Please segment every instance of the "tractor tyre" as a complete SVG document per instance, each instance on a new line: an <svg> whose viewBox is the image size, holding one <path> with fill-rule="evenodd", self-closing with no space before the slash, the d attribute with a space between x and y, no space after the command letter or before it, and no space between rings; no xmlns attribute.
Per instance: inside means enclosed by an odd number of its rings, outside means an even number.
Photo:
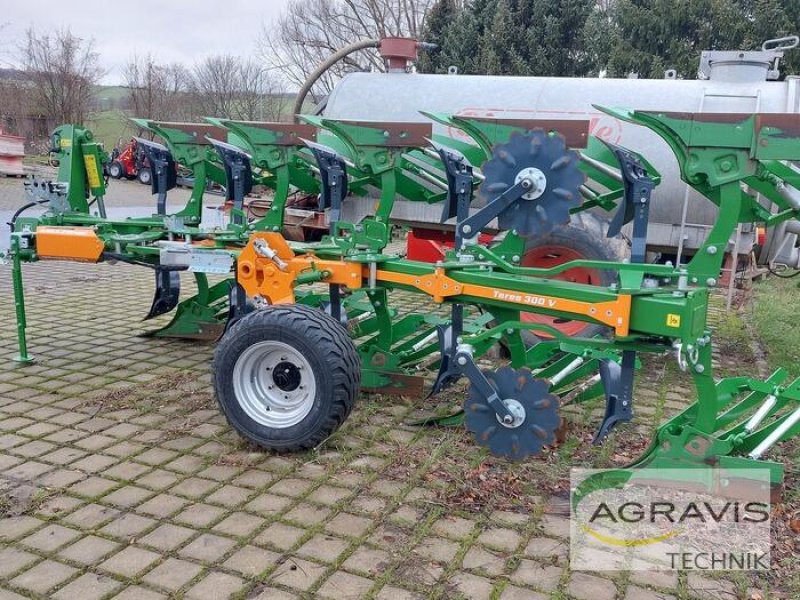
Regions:
<svg viewBox="0 0 800 600"><path fill-rule="evenodd" d="M546 268L553 267L566 262L583 259L620 262L630 257L630 247L628 241L620 235L613 238L606 237L609 222L598 215L585 211L572 215L569 224L554 230L543 236L533 239L527 244L521 266ZM607 326L574 320L561 319L534 313L522 313L522 321L539 323L552 326L568 336L589 338L599 335L607 335L610 330ZM607 287L616 281L616 271L598 269L577 268L566 271L550 278ZM530 332L523 332L527 343L535 343L539 339Z"/></svg>
<svg viewBox="0 0 800 600"><path fill-rule="evenodd" d="M150 185L152 180L152 176L151 172L149 168L141 168L138 172L136 177L139 182L144 185Z"/></svg>
<svg viewBox="0 0 800 600"><path fill-rule="evenodd" d="M335 319L320 310L302 305L274 305L250 313L238 320L223 337L215 350L213 362L213 382L218 402L229 423L243 436L262 447L281 452L306 450L316 447L337 430L350 413L359 392L361 372L357 351L346 329Z"/></svg>
<svg viewBox="0 0 800 600"><path fill-rule="evenodd" d="M117 179L121 179L125 172L122 164L118 161L113 161L110 165L108 169L108 173L111 178Z"/></svg>

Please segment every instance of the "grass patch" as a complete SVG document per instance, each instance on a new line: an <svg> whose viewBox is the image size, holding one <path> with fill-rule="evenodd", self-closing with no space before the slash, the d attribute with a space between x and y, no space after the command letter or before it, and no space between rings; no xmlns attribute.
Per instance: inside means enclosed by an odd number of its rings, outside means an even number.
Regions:
<svg viewBox="0 0 800 600"><path fill-rule="evenodd" d="M39 488L32 484L19 481L12 481L0 479L0 519L11 517L15 517L32 514L38 510L44 503L49 498L53 495L53 491L49 489Z"/></svg>
<svg viewBox="0 0 800 600"><path fill-rule="evenodd" d="M94 113L87 123L93 134L95 139L100 141L105 144L106 151L110 152L112 148L116 145L121 137L123 145L138 131L128 119L129 115L127 112L119 110L108 110Z"/></svg>
<svg viewBox="0 0 800 600"><path fill-rule="evenodd" d="M6 491L0 491L0 517L4 518L11 515L10 514L12 503L11 499L9 495Z"/></svg>
<svg viewBox="0 0 800 600"><path fill-rule="evenodd" d="M744 321L741 314L733 310L720 314L714 327L714 340L719 350L725 354L744 355L749 359L751 355L749 348L750 338L747 325Z"/></svg>
<svg viewBox="0 0 800 600"><path fill-rule="evenodd" d="M780 367L786 368L793 377L800 376L800 318L800 291L798 287L799 279L783 279L772 277L754 286L754 300L745 313L745 317L758 337L763 347L769 366L773 369Z"/></svg>
<svg viewBox="0 0 800 600"><path fill-rule="evenodd" d="M207 383L199 380L197 372L188 370L163 373L158 378L146 383L122 387L89 399L81 407L94 409L96 414L122 410L137 410L141 415L153 413L170 416L170 424L163 429L164 439L172 439L189 433L204 421L195 418L197 411L211 409L216 410L217 405L214 396Z"/></svg>
<svg viewBox="0 0 800 600"><path fill-rule="evenodd" d="M755 285L753 302L741 313L750 333L758 342L761 350L771 370L783 367L790 373L790 379L800 376L800 323L797 318L800 307L800 292L797 279L784 279L772 277ZM800 598L800 558L797 551L797 538L800 533L800 466L800 440L793 438L770 450L769 459L783 463L785 467L784 485L781 503L773 507L772 524L772 556L773 568L766 578L766 589L777 588L792 598Z"/></svg>

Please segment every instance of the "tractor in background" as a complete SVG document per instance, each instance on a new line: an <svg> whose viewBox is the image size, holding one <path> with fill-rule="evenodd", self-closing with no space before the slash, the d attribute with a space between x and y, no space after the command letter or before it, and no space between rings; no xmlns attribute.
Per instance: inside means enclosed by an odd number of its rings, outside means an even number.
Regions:
<svg viewBox="0 0 800 600"><path fill-rule="evenodd" d="M111 161L107 168L108 174L111 178L118 179L124 178L131 180L136 179L144 185L150 185L152 178L152 174L149 162L144 152L137 142L136 138L133 138L121 148L119 143L112 151L111 156Z"/></svg>

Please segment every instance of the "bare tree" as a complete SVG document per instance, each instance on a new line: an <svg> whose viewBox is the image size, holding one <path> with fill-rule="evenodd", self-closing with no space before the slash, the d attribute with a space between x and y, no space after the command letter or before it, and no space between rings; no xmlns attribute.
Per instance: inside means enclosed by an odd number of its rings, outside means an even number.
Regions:
<svg viewBox="0 0 800 600"><path fill-rule="evenodd" d="M279 120L282 109L283 93L280 83L274 75L251 60L231 55L214 55L197 64L192 71L192 89L196 111L205 116L219 116L247 120Z"/></svg>
<svg viewBox="0 0 800 600"><path fill-rule="evenodd" d="M85 40L71 33L70 29L62 29L47 33L39 33L32 28L26 31L26 38L21 50L21 62L33 87L33 99L39 109L52 125L63 123L83 124L87 116L94 88L104 73L99 64L99 54L95 51L93 39Z"/></svg>
<svg viewBox="0 0 800 600"><path fill-rule="evenodd" d="M0 69L0 132L23 136L29 141L39 136L47 134L48 126L42 115L32 108L32 89L26 80L23 72L13 69Z"/></svg>
<svg viewBox="0 0 800 600"><path fill-rule="evenodd" d="M259 42L260 55L267 64L280 70L288 81L298 86L326 59L336 51L356 41L396 36L419 38L428 8L433 4L433 0L291 0L274 28L263 27ZM317 99L327 94L338 79L348 72L381 69L383 65L376 51L364 50L351 55L334 65L312 90L312 95Z"/></svg>
<svg viewBox="0 0 800 600"><path fill-rule="evenodd" d="M151 54L140 56L134 54L124 69L124 78L129 91L129 103L134 115L159 120L176 120L191 117L191 108L187 100L192 78L188 70L181 63L159 64Z"/></svg>

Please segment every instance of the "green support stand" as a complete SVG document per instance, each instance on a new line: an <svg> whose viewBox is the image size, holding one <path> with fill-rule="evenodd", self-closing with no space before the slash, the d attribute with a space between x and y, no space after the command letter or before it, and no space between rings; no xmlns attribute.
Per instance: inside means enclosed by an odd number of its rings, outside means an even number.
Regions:
<svg viewBox="0 0 800 600"><path fill-rule="evenodd" d="M14 294L17 326L19 354L13 357L13 360L22 364L29 364L34 362L34 358L28 352L26 336L26 316L20 252L19 236L12 232L11 239L10 253L12 258L12 281Z"/></svg>

